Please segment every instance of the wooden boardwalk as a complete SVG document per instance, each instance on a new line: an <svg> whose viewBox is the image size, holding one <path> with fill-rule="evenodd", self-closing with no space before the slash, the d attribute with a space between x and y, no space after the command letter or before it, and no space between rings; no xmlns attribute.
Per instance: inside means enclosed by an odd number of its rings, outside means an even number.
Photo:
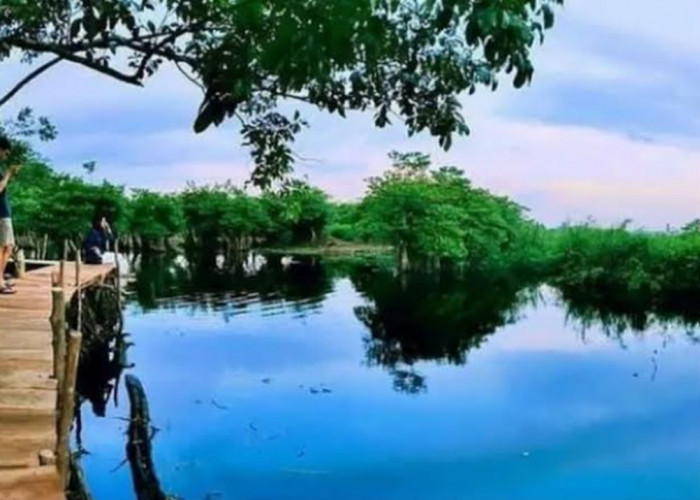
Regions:
<svg viewBox="0 0 700 500"><path fill-rule="evenodd" d="M40 466L39 453L45 450L55 451L56 446L56 416L57 382L51 377L53 370L52 330L49 318L52 309L51 274L58 271L58 263L28 272L22 279L16 281L17 294L12 296L0 296L0 500L65 500L55 465ZM113 266L91 266L81 265L80 279L83 286L101 280L113 270ZM67 302L76 290L75 263L67 263L65 295Z"/></svg>

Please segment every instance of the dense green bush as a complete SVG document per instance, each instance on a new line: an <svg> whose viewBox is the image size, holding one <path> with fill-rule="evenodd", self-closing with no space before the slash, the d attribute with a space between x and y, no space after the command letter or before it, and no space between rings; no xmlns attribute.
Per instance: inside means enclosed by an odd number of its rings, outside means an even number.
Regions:
<svg viewBox="0 0 700 500"><path fill-rule="evenodd" d="M639 301L655 302L672 301L695 294L700 294L700 233L691 229L678 232L656 232L630 231L626 227L602 228L582 225L565 227L551 232L552 258L551 274L553 283L562 288L584 290L601 294L635 296Z"/></svg>

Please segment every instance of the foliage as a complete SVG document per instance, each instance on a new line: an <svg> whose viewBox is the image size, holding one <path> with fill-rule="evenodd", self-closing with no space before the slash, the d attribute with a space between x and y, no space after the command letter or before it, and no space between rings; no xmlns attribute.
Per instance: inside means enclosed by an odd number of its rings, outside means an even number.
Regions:
<svg viewBox="0 0 700 500"><path fill-rule="evenodd" d="M600 228L589 225L569 226L553 231L551 235L552 267L552 282L566 292L576 291L616 301L622 300L652 307L666 308L671 304L695 301L700 298L700 286L696 278L700 275L700 235L691 223L688 229L680 232L657 233L628 230L625 225L611 228Z"/></svg>
<svg viewBox="0 0 700 500"><path fill-rule="evenodd" d="M222 236L238 242L245 237L252 237L265 230L269 224L267 216L259 199L250 196L243 191L228 184L211 186L199 187L192 185L183 193L181 198L188 231L205 245L213 246L218 238Z"/></svg>
<svg viewBox="0 0 700 500"><path fill-rule="evenodd" d="M47 235L50 239L56 242L66 239L79 240L84 235L96 213L104 214L109 220L119 221L122 228L127 203L123 188L106 183L99 185L88 184L79 178L56 174L45 164L38 161L27 162L21 172L13 182L11 187L16 227L19 234Z"/></svg>
<svg viewBox="0 0 700 500"><path fill-rule="evenodd" d="M327 230L326 231L328 237L347 242L357 242L363 240L359 225L361 215L359 209L359 205L354 203L332 203L330 207L330 211Z"/></svg>
<svg viewBox="0 0 700 500"><path fill-rule="evenodd" d="M347 111L375 109L374 125L384 128L396 114L404 121L410 135L425 131L439 138L440 145L449 149L455 134L465 135L470 131L461 114L459 95L484 86L496 90L498 73L509 73L517 89L530 82L533 76L532 49L554 23L554 7L564 0L517 0L499 1L445 0L148 0L138 1L52 0L4 0L0 9L0 63L14 56L26 62L43 61L0 100L0 106L10 100L25 84L59 64L69 62L129 84L142 85L165 63L171 63L203 89L204 98L193 127L197 133L234 116L240 120L243 143L250 147L255 166L252 179L260 187L289 172L292 162L290 143L306 124L297 111L288 116L280 108L281 100L297 100L324 111L345 116Z"/></svg>
<svg viewBox="0 0 700 500"><path fill-rule="evenodd" d="M284 182L278 191L266 193L262 199L271 222L266 238L269 243L282 244L318 243L323 236L324 229L331 213L331 208L327 194L303 181L293 180Z"/></svg>
<svg viewBox="0 0 700 500"><path fill-rule="evenodd" d="M497 197L485 190L474 187L461 170L454 167L443 167L431 171L429 156L418 153L401 154L395 152L390 155L394 166L382 175L369 180L368 193L362 203L362 223L370 237L387 242L395 246L404 260L414 263L433 260L450 262L465 261L470 265L474 266L499 257L515 247L518 234L528 223L523 216L523 208L504 197Z"/></svg>
<svg viewBox="0 0 700 500"><path fill-rule="evenodd" d="M130 233L135 234L146 240L155 240L171 237L182 233L185 226L183 211L178 199L172 196L143 190L136 190L129 202L129 223L128 228Z"/></svg>

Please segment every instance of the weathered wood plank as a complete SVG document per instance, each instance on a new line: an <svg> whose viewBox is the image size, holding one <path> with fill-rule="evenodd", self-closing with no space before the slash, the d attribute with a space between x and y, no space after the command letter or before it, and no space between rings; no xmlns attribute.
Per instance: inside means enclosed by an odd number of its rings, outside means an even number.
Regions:
<svg viewBox="0 0 700 500"><path fill-rule="evenodd" d="M39 454L42 450L55 449L56 437L56 411L57 381L51 378L53 371L52 331L49 319L52 304L51 289L51 275L59 269L59 264L50 262L48 266L30 271L16 282L17 294L10 296L0 296L0 500L66 500L55 465L39 467ZM81 266L81 281L83 286L99 282L114 269L111 265L99 266ZM75 263L66 263L66 299L75 293Z"/></svg>
<svg viewBox="0 0 700 500"><path fill-rule="evenodd" d="M55 446L55 437L49 434L27 434L25 433L19 436L0 436L0 447L3 451L0 457L0 470L7 469L28 468L40 466L38 450L47 449L53 449Z"/></svg>
<svg viewBox="0 0 700 500"><path fill-rule="evenodd" d="M64 500L65 496L61 491L59 478L55 467L39 467L18 470L6 471L0 471L0 500Z"/></svg>

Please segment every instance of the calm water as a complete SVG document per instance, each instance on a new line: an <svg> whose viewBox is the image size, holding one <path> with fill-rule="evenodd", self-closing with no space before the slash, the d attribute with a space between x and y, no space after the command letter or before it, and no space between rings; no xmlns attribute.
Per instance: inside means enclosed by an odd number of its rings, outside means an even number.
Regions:
<svg viewBox="0 0 700 500"><path fill-rule="evenodd" d="M402 281L368 267L306 261L289 264L248 260L236 269L214 273L193 272L184 262L155 261L142 265L125 320L134 345L129 349L130 373L139 377L147 391L154 425L159 429L154 441L156 467L165 491L184 499L297 500L382 500L545 499L686 500L700 498L700 348L686 326L657 322L636 312L628 317L597 309L595 305L566 303L553 289L525 290L507 281L414 279ZM96 500L135 499L128 465L123 467L128 400L120 387L118 407L110 401L104 417L95 417L88 402L83 407L84 468Z"/></svg>

